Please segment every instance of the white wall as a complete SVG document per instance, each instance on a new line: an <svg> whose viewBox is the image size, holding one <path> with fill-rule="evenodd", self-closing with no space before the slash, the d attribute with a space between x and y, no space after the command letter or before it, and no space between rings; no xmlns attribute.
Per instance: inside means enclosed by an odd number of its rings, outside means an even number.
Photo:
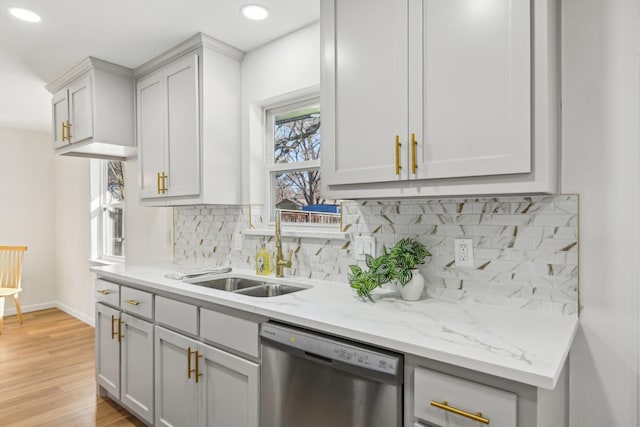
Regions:
<svg viewBox="0 0 640 427"><path fill-rule="evenodd" d="M580 226L580 279L582 312L581 325L570 358L570 420L573 427L639 426L638 411L637 369L638 315L638 251L633 247L640 242L637 238L639 188L637 179L639 162L638 149L639 97L638 40L639 20L638 2L634 0L564 0L563 5L563 192L580 194L581 213Z"/></svg>
<svg viewBox="0 0 640 427"><path fill-rule="evenodd" d="M44 308L52 303L55 298L54 227L54 216L52 210L54 195L52 150L49 133L0 128L0 215L0 245L24 245L28 246L24 261L23 280L23 291L20 295L21 307L26 311ZM15 313L12 299L6 299L6 315Z"/></svg>
<svg viewBox="0 0 640 427"><path fill-rule="evenodd" d="M54 169L55 197L53 208L55 220L55 249L53 253L55 259L56 267L57 301L63 310L88 323L93 324L94 299L93 282L94 276L89 272L90 240L90 166L90 159L61 156L55 156L51 153L53 159ZM50 147L51 142L47 140L47 146Z"/></svg>
<svg viewBox="0 0 640 427"><path fill-rule="evenodd" d="M241 65L241 133L243 145L243 177L248 177L248 181L243 182L243 198L246 203L262 204L263 200L264 177L263 172L264 146L261 108L279 102L285 94L304 94L319 91L320 77L320 41L319 24L315 23L304 28L247 53Z"/></svg>

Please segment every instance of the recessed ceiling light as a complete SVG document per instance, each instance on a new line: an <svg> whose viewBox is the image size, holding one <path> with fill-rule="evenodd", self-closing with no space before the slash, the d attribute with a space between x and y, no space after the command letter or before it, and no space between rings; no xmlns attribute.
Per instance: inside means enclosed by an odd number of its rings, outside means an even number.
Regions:
<svg viewBox="0 0 640 427"><path fill-rule="evenodd" d="M268 17L269 12L264 6L258 5L251 4L247 5L244 5L240 10L245 17L252 20L262 20Z"/></svg>
<svg viewBox="0 0 640 427"><path fill-rule="evenodd" d="M29 22L33 22L33 23L41 21L41 17L37 14L29 10L24 9L20 8L10 8L9 13L18 19Z"/></svg>

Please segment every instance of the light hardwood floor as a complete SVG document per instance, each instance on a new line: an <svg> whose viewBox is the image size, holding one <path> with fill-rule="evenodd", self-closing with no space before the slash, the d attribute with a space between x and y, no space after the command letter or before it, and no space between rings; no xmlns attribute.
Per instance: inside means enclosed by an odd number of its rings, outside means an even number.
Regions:
<svg viewBox="0 0 640 427"><path fill-rule="evenodd" d="M24 324L20 325L16 316L5 317L3 332L0 336L0 426L11 427L53 426L57 427L114 426L144 426L141 422L107 398L96 397L94 353L94 329L57 308L24 314Z"/></svg>

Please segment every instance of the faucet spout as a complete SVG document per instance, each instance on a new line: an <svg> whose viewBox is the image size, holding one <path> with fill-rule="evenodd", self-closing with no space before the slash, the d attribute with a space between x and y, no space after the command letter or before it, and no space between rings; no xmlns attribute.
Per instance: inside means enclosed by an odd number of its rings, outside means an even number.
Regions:
<svg viewBox="0 0 640 427"><path fill-rule="evenodd" d="M288 257L285 261L282 250L281 223L281 210L276 208L275 228L276 250L276 277L284 277L284 268L290 268L292 264L291 260L292 258L293 252L291 249L289 252Z"/></svg>

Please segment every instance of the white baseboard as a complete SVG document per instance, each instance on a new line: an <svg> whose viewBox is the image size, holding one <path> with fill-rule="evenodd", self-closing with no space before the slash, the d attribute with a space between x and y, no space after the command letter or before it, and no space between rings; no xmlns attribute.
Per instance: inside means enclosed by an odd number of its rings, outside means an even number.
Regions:
<svg viewBox="0 0 640 427"><path fill-rule="evenodd" d="M93 327L95 326L95 320L93 316L89 316L57 301L55 302L51 302L21 306L21 311L25 313L53 308L57 308ZM5 308L4 315L9 316L17 314L15 307L12 303L11 299L7 299L5 303Z"/></svg>
<svg viewBox="0 0 640 427"><path fill-rule="evenodd" d="M74 309L66 305L56 301L56 307L70 315L76 318L93 327L95 327L95 320L93 316L89 316Z"/></svg>

